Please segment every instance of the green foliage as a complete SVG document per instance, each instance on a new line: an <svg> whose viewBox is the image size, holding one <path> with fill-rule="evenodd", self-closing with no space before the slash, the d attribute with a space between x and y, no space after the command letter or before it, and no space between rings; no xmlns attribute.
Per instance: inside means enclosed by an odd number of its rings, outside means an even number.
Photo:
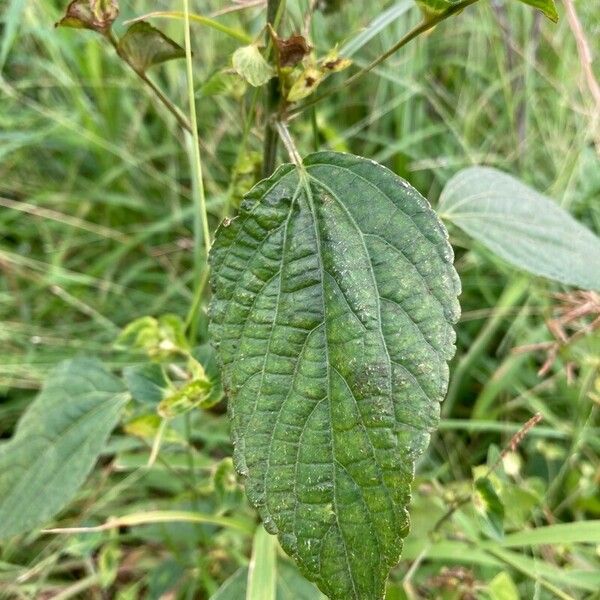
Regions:
<svg viewBox="0 0 600 600"><path fill-rule="evenodd" d="M185 57L185 50L163 33L145 21L138 21L130 26L124 36L119 40L118 45L119 50L136 70L143 73L150 67L174 59Z"/></svg>
<svg viewBox="0 0 600 600"><path fill-rule="evenodd" d="M513 264L532 273L585 289L600 290L600 238L583 226L553 201L525 185L515 178L496 169L484 167L471 167L460 172L446 184L440 202L440 213L501 257Z"/></svg>
<svg viewBox="0 0 600 600"><path fill-rule="evenodd" d="M109 435L118 421L121 410L127 397L120 382L97 361L88 359L79 359L63 363L49 376L42 391L21 419L11 440L0 446L0 539L35 529L44 524L70 502L94 465Z"/></svg>
<svg viewBox="0 0 600 600"><path fill-rule="evenodd" d="M223 381L230 397L236 467L245 478L249 499L259 510L269 532L277 533L283 548L299 562L304 573L332 598L377 598L382 595L387 572L396 563L408 529L407 506L415 460L426 448L431 430L435 428L448 381L447 361L454 353L453 325L460 312L456 298L460 288L445 230L423 198L405 182L374 162L348 155L319 153L308 156L300 170L287 164L248 193L237 219L219 228L211 255L215 296L211 308L211 334L223 364Z"/></svg>
<svg viewBox="0 0 600 600"><path fill-rule="evenodd" d="M276 554L277 550L276 542L275 538L268 534L264 528L259 525L254 536L253 543L252 555L248 571L248 579L246 595L246 600L276 600L277 568Z"/></svg>

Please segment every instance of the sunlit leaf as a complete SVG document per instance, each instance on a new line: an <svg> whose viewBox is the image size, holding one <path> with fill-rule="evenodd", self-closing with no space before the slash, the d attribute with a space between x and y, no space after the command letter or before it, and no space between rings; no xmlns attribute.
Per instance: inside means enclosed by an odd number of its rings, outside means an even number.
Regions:
<svg viewBox="0 0 600 600"><path fill-rule="evenodd" d="M486 167L470 167L458 173L446 184L441 197L439 211L447 218L499 256L516 266L535 274L585 289L600 290L600 238L578 222L555 202L502 171Z"/></svg>
<svg viewBox="0 0 600 600"><path fill-rule="evenodd" d="M302 169L287 164L252 190L241 205L240 217L219 227L211 254L213 295L209 332L223 364L223 384L229 396L236 469L246 478L246 490L251 503L258 508L268 531L278 534L281 545L298 562L304 574L334 600L381 598L389 569L398 561L409 524L407 512L415 462L428 444L430 433L438 424L439 404L447 391L448 361L454 353L453 323L457 320L459 283L445 229L427 203L413 188L382 166L360 157L327 152L307 156Z"/></svg>
<svg viewBox="0 0 600 600"><path fill-rule="evenodd" d="M539 10L549 19L554 22L558 22L559 17L555 2L554 0L518 0L521 2L528 5L533 7Z"/></svg>
<svg viewBox="0 0 600 600"><path fill-rule="evenodd" d="M185 57L185 50L159 30L148 23L143 21L139 21L132 24L119 42L119 51L125 55L137 71L144 72L151 66L175 59Z"/></svg>
<svg viewBox="0 0 600 600"><path fill-rule="evenodd" d="M120 381L109 373L97 360L76 359L61 364L49 376L41 392L22 417L11 440L0 446L0 539L31 530L45 523L70 502L94 465L110 433L116 424L127 396Z"/></svg>

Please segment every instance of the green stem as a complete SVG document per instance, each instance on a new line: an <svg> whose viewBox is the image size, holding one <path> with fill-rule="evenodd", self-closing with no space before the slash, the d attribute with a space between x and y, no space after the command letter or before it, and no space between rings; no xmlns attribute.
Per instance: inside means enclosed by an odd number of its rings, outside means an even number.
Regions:
<svg viewBox="0 0 600 600"><path fill-rule="evenodd" d="M314 97L303 104L289 111L287 116L292 116L298 114L308 107L312 106L331 95L343 90L357 81L367 74L407 44L420 35L428 31L444 20L478 1L479 0L463 0L455 4L439 15L435 15L423 21L408 32L395 44L389 49L378 57L368 65L343 82L342 84Z"/></svg>
<svg viewBox="0 0 600 600"><path fill-rule="evenodd" d="M106 38L113 47L118 56L144 83L154 94L163 105L175 118L181 127L191 133L193 128L190 123L179 109L145 73L137 68L135 66L121 49L113 32L109 30L105 35Z"/></svg>
<svg viewBox="0 0 600 600"><path fill-rule="evenodd" d="M269 82L265 105L265 111L266 117L264 137L262 174L265 178L272 173L275 167L278 142L278 134L272 118L277 110L280 100L279 81L279 77L275 77ZM268 0L267 9L267 46L270 47L271 43L268 25L275 27L282 4L282 0Z"/></svg>
<svg viewBox="0 0 600 600"><path fill-rule="evenodd" d="M198 290L202 289L208 268L208 258L211 244L204 186L197 117L193 79L193 68L191 46L189 0L183 0L185 26L184 31L186 62L187 88L191 122L191 130L193 142L193 164L197 191L194 195L194 199L197 205L194 236L195 241L194 254L196 291L194 296L198 297ZM189 325L189 334L192 342L195 336L195 325L199 311L200 302L193 302L187 321ZM204 258L200 249L200 236L204 243ZM198 224L198 216L202 221Z"/></svg>

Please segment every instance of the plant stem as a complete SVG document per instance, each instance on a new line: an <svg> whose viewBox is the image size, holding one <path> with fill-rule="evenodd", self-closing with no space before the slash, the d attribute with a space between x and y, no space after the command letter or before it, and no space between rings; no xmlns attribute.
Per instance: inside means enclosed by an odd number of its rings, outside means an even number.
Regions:
<svg viewBox="0 0 600 600"><path fill-rule="evenodd" d="M193 68L191 48L191 40L189 10L189 0L183 0L184 16L184 30L188 100L192 127L191 131L192 137L193 167L196 191L194 198L196 205L194 224L194 235L195 297L199 297L209 268L208 260L211 244L206 203L197 119L193 78ZM191 307L186 321L189 327L190 342L194 341L196 330L196 323L200 307L200 302L194 302ZM204 243L204 258L200 249L200 236Z"/></svg>
<svg viewBox="0 0 600 600"><path fill-rule="evenodd" d="M265 105L265 110L266 118L264 136L262 173L263 177L269 176L275 169L278 141L278 134L274 124L271 119L277 109L280 100L279 81L279 77L275 77L269 82ZM271 42L268 27L269 23L273 28L277 22L282 0L268 0L267 9L267 34L266 32L267 45L269 48Z"/></svg>
<svg viewBox="0 0 600 600"><path fill-rule="evenodd" d="M121 60L130 67L133 72L144 82L164 106L175 118L181 127L191 133L193 128L190 123L180 110L144 72L135 67L126 54L121 49L113 32L109 30L105 35L106 38L113 47Z"/></svg>
<svg viewBox="0 0 600 600"><path fill-rule="evenodd" d="M298 167L302 166L302 160L289 131L286 124L280 121L275 121L275 128L285 147L292 163Z"/></svg>
<svg viewBox="0 0 600 600"><path fill-rule="evenodd" d="M479 0L464 0L453 5L444 12L438 15L429 18L420 23L404 35L399 41L369 64L343 82L342 84L314 97L303 104L294 108L288 112L288 116L293 116L300 113L306 108L314 105L333 94L343 90L357 81L367 74L407 44L420 35L428 31L444 20L478 1Z"/></svg>

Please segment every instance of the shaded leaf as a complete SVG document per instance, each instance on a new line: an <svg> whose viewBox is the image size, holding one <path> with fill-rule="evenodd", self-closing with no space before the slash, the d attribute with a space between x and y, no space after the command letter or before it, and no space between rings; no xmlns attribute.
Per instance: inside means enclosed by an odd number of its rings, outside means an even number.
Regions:
<svg viewBox="0 0 600 600"><path fill-rule="evenodd" d="M258 87L263 85L269 81L274 75L274 71L272 67L263 57L259 49L254 43L237 49L234 53L232 59L233 67L238 74L254 87Z"/></svg>
<svg viewBox="0 0 600 600"><path fill-rule="evenodd" d="M166 358L174 355L187 353L188 343L185 334L185 326L179 315L167 314L161 316L157 319L148 315L137 319L128 324L120 333L115 342L116 348L127 350L132 349L145 351L149 357L156 359Z"/></svg>
<svg viewBox="0 0 600 600"><path fill-rule="evenodd" d="M555 23L559 21L559 17L555 2L554 0L518 0L521 2L528 5L533 7L539 10L548 18Z"/></svg>
<svg viewBox="0 0 600 600"><path fill-rule="evenodd" d="M64 17L55 25L58 26L89 29L103 33L108 31L119 14L119 9L117 0L73 0L68 6Z"/></svg>
<svg viewBox="0 0 600 600"><path fill-rule="evenodd" d="M155 27L144 21L139 21L132 24L124 35L119 41L119 52L126 56L131 65L139 72L144 72L151 66L171 60L185 57L185 50Z"/></svg>
<svg viewBox="0 0 600 600"><path fill-rule="evenodd" d="M446 184L441 197L439 209L443 215L499 256L514 265L537 275L585 289L600 290L600 238L575 220L570 214L553 201L513 177L494 168L482 167L470 167L458 173Z"/></svg>
<svg viewBox="0 0 600 600"><path fill-rule="evenodd" d="M169 388L169 383L161 365L153 363L138 365L126 367L123 371L123 376L129 391L134 399L139 402L151 404L157 404L168 394Z"/></svg>
<svg viewBox="0 0 600 600"><path fill-rule="evenodd" d="M455 4L461 0L416 0L416 2L423 15L424 19L426 20L444 13Z"/></svg>
<svg viewBox="0 0 600 600"><path fill-rule="evenodd" d="M329 14L337 11L341 9L344 0L318 0L316 6L317 9L320 10L326 14Z"/></svg>
<svg viewBox="0 0 600 600"><path fill-rule="evenodd" d="M213 296L209 331L223 365L223 384L229 396L235 466L246 479L246 490L251 503L258 508L268 531L278 534L282 547L297 560L304 574L335 600L381 598L389 568L397 562L409 526L407 511L415 461L425 449L439 416L439 403L447 392L448 361L454 353L453 323L458 319L459 280L452 265L453 254L444 228L427 203L412 187L383 167L363 158L329 152L307 156L302 170L286 164L250 191L241 206L240 216L220 226L211 253Z"/></svg>
<svg viewBox="0 0 600 600"><path fill-rule="evenodd" d="M120 381L105 370L98 360L76 359L63 363L50 374L43 389L21 419L11 440L0 446L0 539L31 530L45 523L70 502L94 465L110 433L116 424L127 396Z"/></svg>

